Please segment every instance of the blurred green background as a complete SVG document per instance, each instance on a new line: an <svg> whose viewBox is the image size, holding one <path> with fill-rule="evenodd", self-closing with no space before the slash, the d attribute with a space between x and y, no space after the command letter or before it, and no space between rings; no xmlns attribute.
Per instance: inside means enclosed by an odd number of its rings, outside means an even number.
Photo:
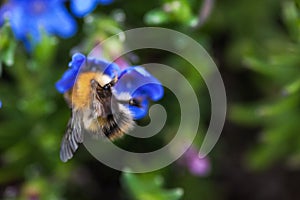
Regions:
<svg viewBox="0 0 300 200"><path fill-rule="evenodd" d="M298 188L300 180L300 22L300 0L265 0L257 1L235 0L156 0L150 1L130 0L132 1L118 0L107 6L99 5L93 13L81 19L77 19L80 28L74 37L67 39L45 36L32 53L27 53L22 44L15 40L8 24L0 28L0 59L1 63L0 94L2 105L0 113L0 199L63 199L164 200L183 199L188 200L241 199L245 200L280 199L300 199L300 192ZM54 85L66 69L73 52L78 51L88 54L98 42L123 30L145 26L154 26L170 28L186 34L204 46L216 63L222 75L226 89L228 101L228 110L226 123L220 139L209 156L211 169L209 173L202 176L194 175L185 167L176 162L161 170L145 174L137 174L123 173L112 169L95 160L82 145L73 159L63 164L59 159L59 148L70 113L62 95L57 92ZM210 101L206 87L201 78L185 61L169 53L152 50L134 52L126 58L134 64L141 64L149 62L163 63L174 67L185 75L197 93L200 102L201 120L198 142L205 134L210 116ZM127 137L120 144L133 151L152 149L160 147L168 142L177 128L179 115L168 115L168 123L160 134L137 146L137 140ZM160 103L172 109L178 108L178 103L171 93L167 91ZM119 50L118 44L112 44L113 47L103 50L108 56ZM139 123L147 123L147 118ZM196 147L202 143L194 142Z"/></svg>

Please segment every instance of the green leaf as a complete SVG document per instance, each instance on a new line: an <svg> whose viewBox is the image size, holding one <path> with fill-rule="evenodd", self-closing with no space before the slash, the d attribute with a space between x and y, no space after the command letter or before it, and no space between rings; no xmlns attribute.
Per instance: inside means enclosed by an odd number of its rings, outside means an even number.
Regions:
<svg viewBox="0 0 300 200"><path fill-rule="evenodd" d="M177 200L181 198L183 194L183 190L181 188L171 189L163 189L162 187L163 181L162 177L158 176L140 175L133 174L131 173L125 173L125 171L122 175L122 183L124 187L132 197L133 198L137 200Z"/></svg>
<svg viewBox="0 0 300 200"><path fill-rule="evenodd" d="M3 62L8 66L12 66L14 63L14 57L17 44L15 40L14 39L9 26L6 22L0 30L1 39L0 42L0 53L1 51L0 58L0 63Z"/></svg>
<svg viewBox="0 0 300 200"><path fill-rule="evenodd" d="M299 10L298 10L295 2L291 1L285 1L283 4L283 16L286 23L286 25L287 25L291 35L293 38L294 39L299 42L300 40L300 27Z"/></svg>
<svg viewBox="0 0 300 200"><path fill-rule="evenodd" d="M42 40L37 45L34 50L33 54L34 58L34 61L40 65L42 65L38 67L42 67L52 61L55 54L55 52L57 44L57 40L56 38L52 36L48 36L47 34L42 31Z"/></svg>
<svg viewBox="0 0 300 200"><path fill-rule="evenodd" d="M299 92L300 88L300 78L299 78L295 80L286 86L285 86L283 90L283 94L288 94L286 95L294 94L298 92Z"/></svg>
<svg viewBox="0 0 300 200"><path fill-rule="evenodd" d="M8 48L7 48L5 52L4 50L3 56L2 58L4 63L8 66L12 66L14 63L14 57L15 51L17 44L15 41L11 41L9 44Z"/></svg>
<svg viewBox="0 0 300 200"><path fill-rule="evenodd" d="M172 22L176 22L181 23L185 25L190 26L195 23L195 18L192 13L191 5L185 0L177 0L173 1L168 1L164 3L161 7L150 11L146 14L144 20L146 24L151 25L157 25Z"/></svg>
<svg viewBox="0 0 300 200"><path fill-rule="evenodd" d="M237 123L245 125L256 125L260 124L262 119L258 109L257 105L236 105L238 104L231 106L229 110L229 118Z"/></svg>
<svg viewBox="0 0 300 200"><path fill-rule="evenodd" d="M250 151L246 157L247 161L247 166L253 169L260 170L265 169L275 162L279 160L284 158L294 147L296 142L298 142L293 139L294 135L289 133L296 133L297 129L295 125L294 120L283 125L278 123L274 122L275 125L266 129L262 134L261 143L250 150Z"/></svg>
<svg viewBox="0 0 300 200"><path fill-rule="evenodd" d="M146 14L144 20L146 24L151 25L157 25L166 23L170 21L170 18L168 14L163 11L159 9L155 9L151 11Z"/></svg>

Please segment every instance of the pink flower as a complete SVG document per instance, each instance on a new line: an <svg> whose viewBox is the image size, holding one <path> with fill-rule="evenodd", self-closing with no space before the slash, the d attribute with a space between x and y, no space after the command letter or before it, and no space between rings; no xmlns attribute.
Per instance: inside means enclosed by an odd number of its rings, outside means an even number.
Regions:
<svg viewBox="0 0 300 200"><path fill-rule="evenodd" d="M198 154L198 152L195 148L191 146L184 154L180 159L179 162L180 165L187 167L191 174L198 176L203 176L208 175L208 174L210 171L210 162L208 158L206 157L200 158Z"/></svg>

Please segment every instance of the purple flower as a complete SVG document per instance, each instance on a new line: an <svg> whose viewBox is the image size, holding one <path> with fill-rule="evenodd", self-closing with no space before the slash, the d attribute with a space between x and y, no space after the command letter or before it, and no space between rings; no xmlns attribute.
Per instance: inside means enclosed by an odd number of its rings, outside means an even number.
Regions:
<svg viewBox="0 0 300 200"><path fill-rule="evenodd" d="M190 147L179 160L179 163L183 166L187 167L190 172L194 175L199 176L204 176L208 174L210 170L210 163L207 157L201 158L199 156L197 151L194 147Z"/></svg>
<svg viewBox="0 0 300 200"><path fill-rule="evenodd" d="M67 10L64 6L64 0L10 0L0 8L0 27L7 18L12 28L12 30L16 38L24 43L26 48L29 50L41 40L41 31L43 31L49 35L57 35L63 38L67 38L73 36L76 31L76 23L74 19L70 16Z"/></svg>
<svg viewBox="0 0 300 200"><path fill-rule="evenodd" d="M79 72L87 70L92 70L101 71L106 74L112 78L116 75L118 75L118 80L114 87L116 94L128 93L131 97L139 102L139 106L135 106L127 104L126 105L132 113L134 119L141 119L147 114L148 110L149 100L158 101L163 95L163 88L160 82L143 68L138 66L136 67L127 67L121 71L118 65L114 63L108 62L102 59L98 59L89 57L85 57L83 54L77 53L73 55L72 60L69 64L69 69L65 72L60 80L56 84L56 88L60 93L64 93L70 90L74 85L77 76Z"/></svg>
<svg viewBox="0 0 300 200"><path fill-rule="evenodd" d="M104 5L108 5L112 3L114 1L112 0L71 0L71 9L74 14L79 17L82 17L93 11L97 6L99 4Z"/></svg>
<svg viewBox="0 0 300 200"><path fill-rule="evenodd" d="M118 58L114 61L118 66L119 66L121 70L128 68L130 65L127 61L128 60L123 59L125 58L120 57Z"/></svg>

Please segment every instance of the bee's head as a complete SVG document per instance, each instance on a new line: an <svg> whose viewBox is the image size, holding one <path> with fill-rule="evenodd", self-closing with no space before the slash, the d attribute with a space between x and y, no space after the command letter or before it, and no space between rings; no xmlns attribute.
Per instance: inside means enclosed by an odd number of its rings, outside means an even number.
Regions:
<svg viewBox="0 0 300 200"><path fill-rule="evenodd" d="M103 80L97 81L96 79L92 79L91 82L91 87L93 92L101 99L110 98L112 95L112 88L115 84L117 80L116 78L114 79L108 81L110 82L103 83Z"/></svg>

